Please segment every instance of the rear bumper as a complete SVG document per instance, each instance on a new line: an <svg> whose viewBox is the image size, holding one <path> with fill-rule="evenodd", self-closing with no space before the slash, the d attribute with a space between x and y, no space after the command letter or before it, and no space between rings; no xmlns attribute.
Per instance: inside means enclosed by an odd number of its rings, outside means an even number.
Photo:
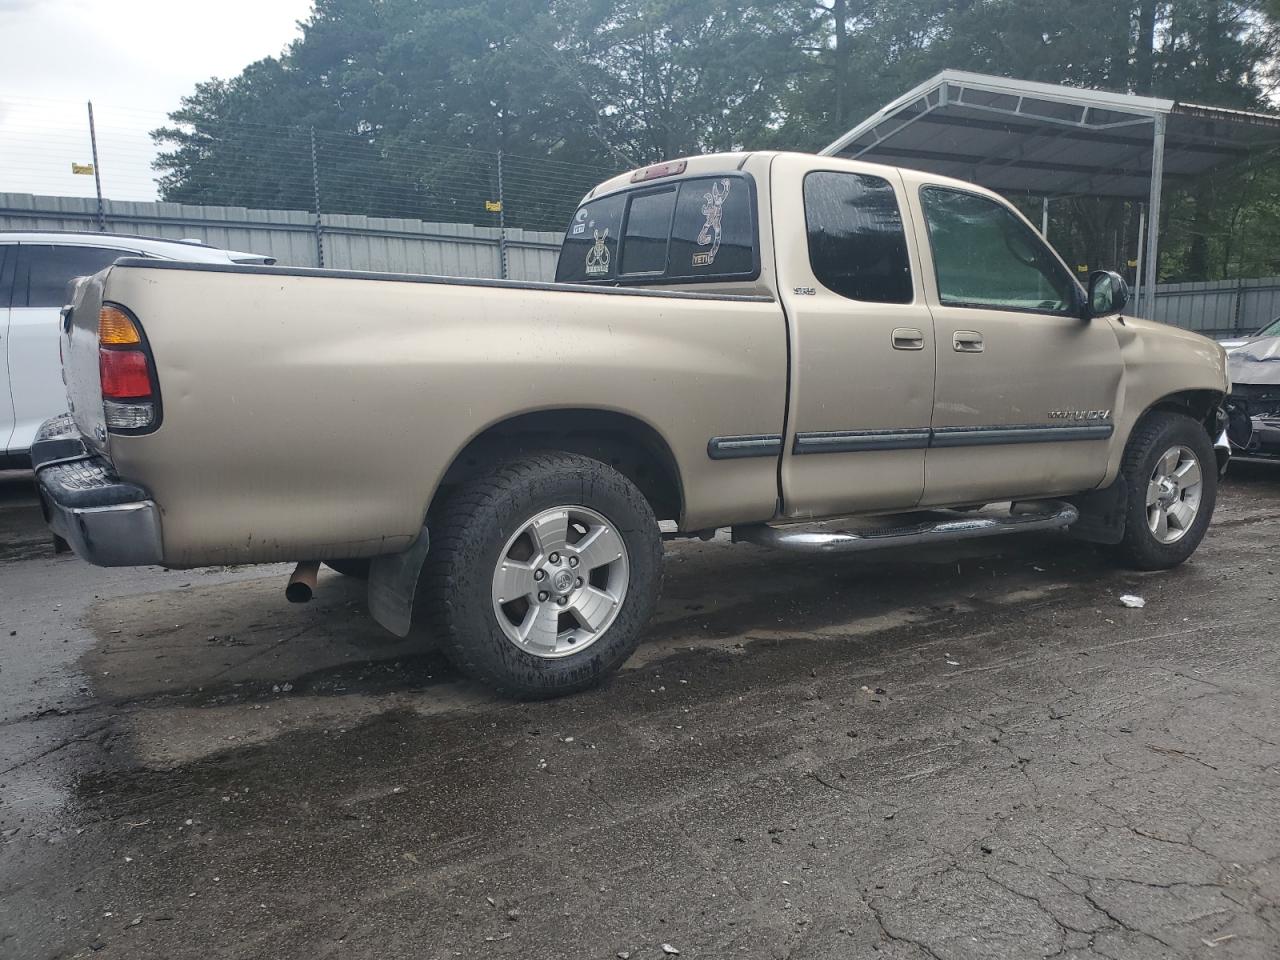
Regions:
<svg viewBox="0 0 1280 960"><path fill-rule="evenodd" d="M162 539L158 507L143 487L119 479L109 462L87 450L69 414L46 422L39 431L30 453L46 522L53 532L64 539L80 557L98 566L128 566L158 564L162 562Z"/></svg>

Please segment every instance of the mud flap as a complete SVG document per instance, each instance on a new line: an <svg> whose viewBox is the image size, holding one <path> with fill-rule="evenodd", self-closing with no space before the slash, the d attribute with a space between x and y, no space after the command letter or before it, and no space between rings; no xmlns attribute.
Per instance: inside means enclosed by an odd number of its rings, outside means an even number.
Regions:
<svg viewBox="0 0 1280 960"><path fill-rule="evenodd" d="M400 553L377 556L371 561L368 579L368 604L370 613L377 622L396 636L405 637L410 631L416 591L421 570L429 549L429 536L425 524L419 537L408 549Z"/></svg>
<svg viewBox="0 0 1280 960"><path fill-rule="evenodd" d="M1079 518L1067 531L1068 536L1083 541L1104 544L1118 544L1123 540L1126 522L1126 503L1127 485L1122 474L1108 487L1065 498L1079 509Z"/></svg>

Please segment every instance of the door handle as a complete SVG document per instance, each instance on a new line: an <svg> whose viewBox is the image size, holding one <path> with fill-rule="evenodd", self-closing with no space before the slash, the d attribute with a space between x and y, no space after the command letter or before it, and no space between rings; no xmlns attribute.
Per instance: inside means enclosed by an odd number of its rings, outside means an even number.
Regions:
<svg viewBox="0 0 1280 960"><path fill-rule="evenodd" d="M916 328L899 327L892 330L891 338L893 348L899 350L922 350L924 346L924 336L922 331Z"/></svg>
<svg viewBox="0 0 1280 960"><path fill-rule="evenodd" d="M985 348L983 335L979 332L967 330L958 330L953 333L953 350L958 352L982 353Z"/></svg>

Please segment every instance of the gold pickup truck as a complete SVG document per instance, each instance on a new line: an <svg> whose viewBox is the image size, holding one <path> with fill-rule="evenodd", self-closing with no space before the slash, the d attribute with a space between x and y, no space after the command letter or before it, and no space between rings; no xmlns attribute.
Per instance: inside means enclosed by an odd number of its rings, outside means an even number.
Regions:
<svg viewBox="0 0 1280 960"><path fill-rule="evenodd" d="M1210 520L1226 444L1220 406L1229 388L1222 348L1198 335L1122 315L1128 289L1116 273L1096 272L1085 290L1028 222L1000 196L969 184L914 171L808 155L756 152L683 158L616 177L590 191L567 228L555 284L125 259L81 282L61 321L71 415L46 423L32 452L49 525L85 559L102 565L200 565L298 561L302 596L318 562L368 579L370 613L393 633L432 635L461 670L514 696L549 696L589 687L619 666L636 647L660 591L663 537L705 536L728 526L734 539L781 549L836 552L1030 530L1063 529L1112 547L1123 562L1142 569L1174 567L1195 551Z"/></svg>

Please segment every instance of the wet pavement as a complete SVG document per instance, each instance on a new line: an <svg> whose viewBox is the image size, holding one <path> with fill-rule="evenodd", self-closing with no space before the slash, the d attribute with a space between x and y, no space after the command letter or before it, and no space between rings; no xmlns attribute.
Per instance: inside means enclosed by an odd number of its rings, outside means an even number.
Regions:
<svg viewBox="0 0 1280 960"><path fill-rule="evenodd" d="M48 549L26 477L0 474L0 957L11 958L663 958L1032 958L1276 957L1280 951L1280 471L1234 465L1207 542L1188 566L1164 575L1117 571L1092 547L1045 535L855 558L804 559L721 542L669 544L661 612L636 657L604 689L547 704L505 702L460 679L434 652L387 635L364 616L361 585L327 572L311 605L284 602L285 567L189 571L101 570ZM1120 605L1127 592L1146 598L1142 610Z"/></svg>

